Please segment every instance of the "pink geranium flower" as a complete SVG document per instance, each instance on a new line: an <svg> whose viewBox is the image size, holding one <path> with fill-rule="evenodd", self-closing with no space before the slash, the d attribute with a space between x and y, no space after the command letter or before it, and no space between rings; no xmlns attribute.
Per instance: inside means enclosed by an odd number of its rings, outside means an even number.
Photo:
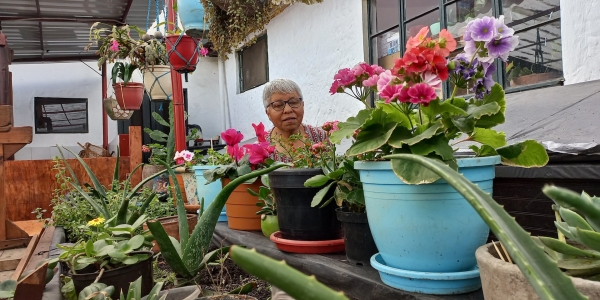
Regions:
<svg viewBox="0 0 600 300"><path fill-rule="evenodd" d="M398 100L398 98L401 94L403 87L402 85L390 84L388 84L380 91L379 96L388 104L393 101Z"/></svg>
<svg viewBox="0 0 600 300"><path fill-rule="evenodd" d="M439 34L439 41L437 45L436 46L436 52L437 54L442 56L447 57L449 56L451 52L455 50L457 46L457 43L453 36L450 32L445 29L442 29Z"/></svg>
<svg viewBox="0 0 600 300"><path fill-rule="evenodd" d="M419 83L409 88L408 93L410 97L410 102L416 104L422 104L425 106L427 106L429 102L437 97L434 89L430 86L424 83Z"/></svg>
<svg viewBox="0 0 600 300"><path fill-rule="evenodd" d="M232 128L221 133L221 137L222 137L227 146L232 146L237 144L242 141L243 137L243 134L239 133L238 131Z"/></svg>
<svg viewBox="0 0 600 300"><path fill-rule="evenodd" d="M344 90L340 88L342 87L339 81L335 80L330 88L330 94L333 95L335 94L343 91Z"/></svg>
<svg viewBox="0 0 600 300"><path fill-rule="evenodd" d="M368 87L372 87L377 85L379 79L379 75L375 74L362 82L363 86Z"/></svg>
<svg viewBox="0 0 600 300"><path fill-rule="evenodd" d="M202 57L206 57L208 55L209 51L207 48L203 47L202 46L200 50L200 54Z"/></svg>
<svg viewBox="0 0 600 300"><path fill-rule="evenodd" d="M265 127L263 123L261 122L258 124L251 123L254 128L256 135L258 139L258 142L266 142L266 138L268 134L269 133L265 131Z"/></svg>
<svg viewBox="0 0 600 300"><path fill-rule="evenodd" d="M419 46L425 39L427 36L429 32L429 28L427 27L423 27L415 37L410 37L407 42L406 46L406 50L408 51Z"/></svg>
<svg viewBox="0 0 600 300"><path fill-rule="evenodd" d="M383 90L385 86L387 86L389 82L396 78L396 77L392 75L390 70L386 70L386 71L380 74L377 83L377 89L378 91L382 91Z"/></svg>
<svg viewBox="0 0 600 300"><path fill-rule="evenodd" d="M115 40L114 39L110 47L110 50L114 52L118 52L119 50L119 43Z"/></svg>
<svg viewBox="0 0 600 300"><path fill-rule="evenodd" d="M345 68L338 71L338 73L334 76L334 80L340 82L338 83L342 86L346 86L351 84L355 82L356 78L353 73L349 68Z"/></svg>
<svg viewBox="0 0 600 300"><path fill-rule="evenodd" d="M262 143L247 144L243 146L246 151L249 155L249 162L254 165L260 164L264 162L268 158L272 152L272 147L269 143L265 142Z"/></svg>

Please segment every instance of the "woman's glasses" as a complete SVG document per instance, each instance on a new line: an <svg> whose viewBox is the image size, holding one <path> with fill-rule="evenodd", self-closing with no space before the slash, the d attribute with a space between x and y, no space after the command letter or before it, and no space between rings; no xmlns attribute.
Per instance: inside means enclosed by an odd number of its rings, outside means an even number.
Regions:
<svg viewBox="0 0 600 300"><path fill-rule="evenodd" d="M282 100L271 102L269 105L276 111L283 111L285 107L286 104L290 106L292 108L299 108L302 102L302 98L293 98L286 101L282 101Z"/></svg>

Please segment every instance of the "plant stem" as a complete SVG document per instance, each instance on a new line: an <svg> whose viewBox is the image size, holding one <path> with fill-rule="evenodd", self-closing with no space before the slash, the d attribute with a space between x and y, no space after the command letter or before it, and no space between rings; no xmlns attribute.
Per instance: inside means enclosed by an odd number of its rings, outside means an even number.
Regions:
<svg viewBox="0 0 600 300"><path fill-rule="evenodd" d="M423 125L422 113L420 107L421 109L421 105L418 105L418 110L420 122L421 125Z"/></svg>
<svg viewBox="0 0 600 300"><path fill-rule="evenodd" d="M471 137L468 137L462 140L460 140L452 144L451 146L453 146L457 144L463 142L472 140L471 139Z"/></svg>
<svg viewBox="0 0 600 300"><path fill-rule="evenodd" d="M105 269L103 268L102 267L98 275L94 281L93 283L98 283L98 282L103 274L103 273Z"/></svg>

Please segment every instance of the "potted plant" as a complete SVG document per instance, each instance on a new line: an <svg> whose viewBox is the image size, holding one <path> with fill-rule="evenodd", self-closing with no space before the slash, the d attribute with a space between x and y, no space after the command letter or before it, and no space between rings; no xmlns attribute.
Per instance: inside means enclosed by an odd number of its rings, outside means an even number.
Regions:
<svg viewBox="0 0 600 300"><path fill-rule="evenodd" d="M233 162L228 154L221 154L213 149L209 149L206 156L200 155L197 161L197 165L193 167L195 174L197 185L197 193L199 198L203 199L204 207L202 208L207 209L209 205L213 202L217 195L221 190L223 186L220 179L214 182L207 184L207 180L204 178L203 173L206 170L211 170L215 169L219 166L227 165ZM219 222L223 222L227 221L226 209L224 207L219 218Z"/></svg>
<svg viewBox="0 0 600 300"><path fill-rule="evenodd" d="M381 99L374 108L368 107L346 121L338 124L339 129L332 134L331 141L338 142L343 138L353 136L355 141L346 154L361 159L353 166L359 170L364 193L370 228L381 257L387 268L420 276L426 273L440 273L439 278L459 278L465 272L477 273L474 251L486 241L489 229L467 202L436 174L411 161L400 161L389 154L411 153L439 160L459 171L486 191L492 192L495 164L499 163L527 167L540 167L547 163L548 157L543 146L532 139L507 146L505 134L491 129L503 122L506 105L503 88L492 80L495 58L505 59L518 42L513 30L505 26L502 18L483 17L470 22L465 33L465 51L449 62L445 59L456 49L456 42L448 30L441 30L438 39L427 38L428 28L423 28L417 36L409 39L405 55L395 61L394 69L385 71L379 67L360 63L352 69L342 69L336 74L330 93L352 91L361 102L365 103L370 93L375 90ZM454 287L433 289L430 293L460 293L478 289L477 285L467 282L457 283ZM456 145L466 141L480 144L469 147L475 155L465 158L455 155ZM455 87L449 99L441 100L435 92L447 79ZM456 89L470 87L475 96L468 99L455 97ZM401 283L393 286L409 290L413 287Z"/></svg>
<svg viewBox="0 0 600 300"><path fill-rule="evenodd" d="M264 236L269 237L275 232L280 230L278 223L277 214L277 205L272 192L269 185L268 180L268 176L261 176L262 185L257 193L249 188L247 189L250 194L258 198L259 201L255 204L261 209L255 213L261 216L261 230Z"/></svg>
<svg viewBox="0 0 600 300"><path fill-rule="evenodd" d="M203 39L207 37L208 29L208 25L205 21L205 11L204 7L200 1L192 0L181 0L177 2L177 11L180 19L183 26L183 29L186 35L194 38Z"/></svg>
<svg viewBox="0 0 600 300"><path fill-rule="evenodd" d="M172 99L171 69L168 63L166 46L161 31L156 31L154 35L144 34L139 42L138 50L144 54L140 58L140 68L143 74L144 86L151 101L167 101Z"/></svg>
<svg viewBox="0 0 600 300"><path fill-rule="evenodd" d="M170 65L174 70L180 73L186 73L193 72L196 68L197 63L200 56L205 57L209 53L208 49L204 47L198 39L184 34L181 29L177 27L174 31L169 31L165 39L167 54L167 58Z"/></svg>
<svg viewBox="0 0 600 300"><path fill-rule="evenodd" d="M365 208L365 203L362 185L358 171L354 169L354 163L357 158L343 157L338 159L339 163L338 166L332 163L324 166L324 175L317 175L307 180L303 185L313 187L323 187L321 191L313 198L312 207L320 205L325 201L334 201L339 206L336 210L337 219L342 223L347 260L358 265L368 265L372 256L378 252L370 230ZM321 127L326 131L329 136L338 129L337 125L337 121L333 122L327 122ZM334 190L333 196L328 199L324 199L324 195L330 190ZM332 154L335 154L335 145L332 146Z"/></svg>
<svg viewBox="0 0 600 300"><path fill-rule="evenodd" d="M104 99L103 100L103 106L108 116L113 120L128 120L133 115L134 111L135 110L128 110L122 109L119 105L117 100L112 96L109 97Z"/></svg>

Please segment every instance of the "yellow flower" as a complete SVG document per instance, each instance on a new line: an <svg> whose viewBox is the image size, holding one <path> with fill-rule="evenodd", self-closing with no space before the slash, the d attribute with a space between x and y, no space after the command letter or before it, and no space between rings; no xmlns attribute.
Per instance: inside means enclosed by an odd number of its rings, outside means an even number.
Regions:
<svg viewBox="0 0 600 300"><path fill-rule="evenodd" d="M106 220L102 217L100 217L89 221L87 224L90 226L98 226L104 223L105 221Z"/></svg>

